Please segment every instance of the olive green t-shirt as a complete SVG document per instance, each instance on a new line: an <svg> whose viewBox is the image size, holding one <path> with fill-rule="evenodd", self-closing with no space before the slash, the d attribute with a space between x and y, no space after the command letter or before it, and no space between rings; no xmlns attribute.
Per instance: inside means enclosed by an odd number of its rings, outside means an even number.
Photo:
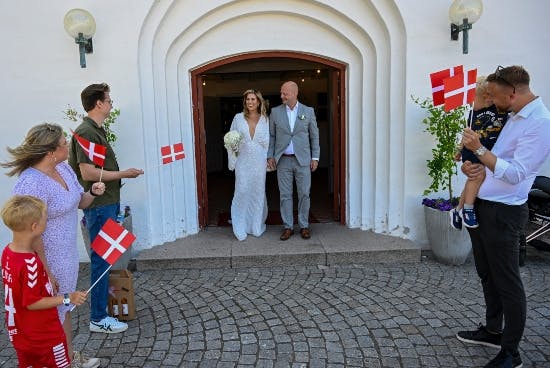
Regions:
<svg viewBox="0 0 550 368"><path fill-rule="evenodd" d="M107 140L105 130L97 125L92 119L86 116L80 125L75 129L75 133L87 140L94 143L106 146L106 155L104 163L104 171L119 171L119 167L113 149ZM74 136L73 136L70 143L69 157L68 162L75 172L80 183L87 192L91 187L94 182L83 180L79 166L80 163L86 163L91 164L98 168L102 168L91 161ZM89 208L113 204L120 202L120 194L121 180L115 180L113 181L104 181L106 188L104 195L96 197Z"/></svg>

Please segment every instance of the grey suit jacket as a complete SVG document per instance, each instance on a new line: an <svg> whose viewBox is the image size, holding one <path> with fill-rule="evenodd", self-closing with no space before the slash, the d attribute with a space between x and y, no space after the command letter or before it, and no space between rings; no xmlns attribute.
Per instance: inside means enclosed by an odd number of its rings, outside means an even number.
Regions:
<svg viewBox="0 0 550 368"><path fill-rule="evenodd" d="M320 158L319 134L315 114L313 108L307 106L299 103L297 115L293 131L291 132L285 105L283 104L273 108L270 115L270 138L268 154L268 158L274 158L278 162L283 153L292 140L296 158L301 166L309 166L312 158Z"/></svg>

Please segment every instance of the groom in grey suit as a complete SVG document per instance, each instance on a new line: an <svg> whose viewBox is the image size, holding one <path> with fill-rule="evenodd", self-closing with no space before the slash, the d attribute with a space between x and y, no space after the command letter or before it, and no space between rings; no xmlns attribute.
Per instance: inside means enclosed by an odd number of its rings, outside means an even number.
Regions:
<svg viewBox="0 0 550 368"><path fill-rule="evenodd" d="M281 94L282 104L272 109L270 116L270 139L267 160L267 164L270 169L277 169L277 175L280 194L280 212L285 227L280 239L287 240L294 234L293 199L293 182L296 181L298 200L298 222L302 238L309 239L311 235L308 222L310 202L311 173L317 169L320 153L318 128L313 108L298 103L298 85L290 80L281 85Z"/></svg>

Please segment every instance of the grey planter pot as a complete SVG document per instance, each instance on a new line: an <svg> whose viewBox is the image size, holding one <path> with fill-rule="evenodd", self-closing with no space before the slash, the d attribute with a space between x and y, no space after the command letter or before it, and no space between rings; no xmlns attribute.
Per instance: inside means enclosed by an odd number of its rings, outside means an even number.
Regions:
<svg viewBox="0 0 550 368"><path fill-rule="evenodd" d="M433 255L439 261L447 264L458 265L462 265L466 260L472 251L471 242L468 232L464 227L461 231L455 229L450 226L450 221L449 212L435 209L423 205L425 214L426 231Z"/></svg>

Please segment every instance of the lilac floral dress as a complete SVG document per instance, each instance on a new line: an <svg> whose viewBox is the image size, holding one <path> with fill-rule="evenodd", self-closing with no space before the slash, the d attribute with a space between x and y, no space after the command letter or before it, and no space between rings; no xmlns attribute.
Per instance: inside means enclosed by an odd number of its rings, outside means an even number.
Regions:
<svg viewBox="0 0 550 368"><path fill-rule="evenodd" d="M79 256L77 246L78 207L83 191L72 168L65 161L57 164L56 169L66 183L68 191L55 180L35 168L28 168L21 173L14 189L14 194L35 196L45 202L47 206L47 223L45 231L42 235L46 259L49 267L59 284L59 294L75 292L79 267ZM58 307L58 312L61 323L64 322L66 312L71 308L62 305Z"/></svg>

